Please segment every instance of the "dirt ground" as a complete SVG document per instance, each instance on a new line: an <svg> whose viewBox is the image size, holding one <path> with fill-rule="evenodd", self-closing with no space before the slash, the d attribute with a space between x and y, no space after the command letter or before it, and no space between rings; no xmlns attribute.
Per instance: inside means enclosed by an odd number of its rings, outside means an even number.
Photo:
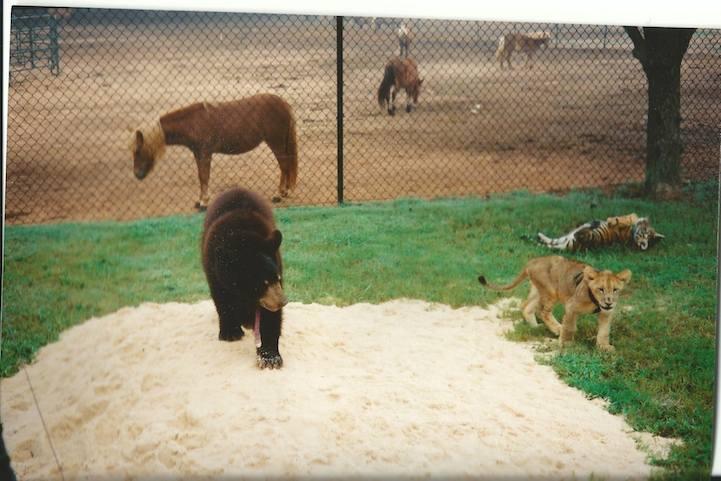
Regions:
<svg viewBox="0 0 721 481"><path fill-rule="evenodd" d="M287 99L296 112L300 150L299 182L295 194L286 204L332 204L337 201L336 40L333 20L289 21L294 17L276 17L281 20L248 24L227 21L138 24L132 22L95 24L78 20L61 29L61 74L55 78L46 68L12 73L9 96L6 219L10 224L95 219L126 219L191 212L199 190L192 153L182 147L171 147L155 170L142 182L133 178L129 142L132 129L173 109L198 101L230 100L260 92L273 92ZM515 55L513 70L499 70L492 59L497 25L466 22L418 22L411 55L417 60L424 85L416 111L389 116L377 107L376 93L386 59L397 51L393 30L347 26L344 38L344 195L346 202L412 196L425 198L476 195L519 189L544 191L621 183L643 179L646 99L644 75L625 38L616 34L606 48L570 48L570 41L553 43L540 53L533 69L522 68L523 55ZM717 51L718 37L708 35L695 39L683 66L684 177L700 179L718 176L717 127L721 122L721 59ZM211 195L237 183L273 196L280 173L270 150L264 145L242 156L215 156L212 164ZM406 96L400 93L398 103L401 108ZM485 25L484 36L475 34Z"/></svg>

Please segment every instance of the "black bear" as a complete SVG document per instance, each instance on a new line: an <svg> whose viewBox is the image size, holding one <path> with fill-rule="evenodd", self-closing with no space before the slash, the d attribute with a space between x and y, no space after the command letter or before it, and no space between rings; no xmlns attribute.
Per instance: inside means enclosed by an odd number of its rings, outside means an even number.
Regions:
<svg viewBox="0 0 721 481"><path fill-rule="evenodd" d="M10 458L6 450L5 444L3 440L2 433L2 424L0 421L0 479L8 481L17 481L13 470L11 466Z"/></svg>
<svg viewBox="0 0 721 481"><path fill-rule="evenodd" d="M282 240L282 233L276 228L271 206L263 197L246 189L234 188L219 195L208 208L204 224L202 240L202 262L211 293L219 318L219 339L226 341L240 340L245 335L241 326L254 330L256 341L257 363L260 368L281 368L283 361L278 349L278 341L281 333L282 307L288 303L282 287L282 261L279 248Z"/></svg>

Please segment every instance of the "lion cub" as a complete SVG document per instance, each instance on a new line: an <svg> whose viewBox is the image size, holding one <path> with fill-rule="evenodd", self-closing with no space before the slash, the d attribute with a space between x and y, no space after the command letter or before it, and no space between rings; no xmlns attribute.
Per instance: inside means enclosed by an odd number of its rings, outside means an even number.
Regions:
<svg viewBox="0 0 721 481"><path fill-rule="evenodd" d="M585 264L569 260L560 256L549 256L531 259L512 283L506 286L495 286L488 283L482 274L478 279L481 284L491 289L505 291L515 288L528 277L531 283L530 293L522 306L523 317L530 325L537 326L535 313L539 312L544 323L554 334L559 335L561 346L572 341L576 330L576 321L579 315L589 313L599 313L596 345L601 350L614 350L609 341L610 327L613 312L620 292L631 277L631 272L627 269L615 274L610 271L599 271ZM553 316L552 309L557 302L564 303L565 312L561 325Z"/></svg>

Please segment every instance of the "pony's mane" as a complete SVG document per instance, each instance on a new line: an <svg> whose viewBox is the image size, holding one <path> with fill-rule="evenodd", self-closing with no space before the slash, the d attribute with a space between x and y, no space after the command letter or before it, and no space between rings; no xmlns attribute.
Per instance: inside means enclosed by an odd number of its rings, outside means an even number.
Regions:
<svg viewBox="0 0 721 481"><path fill-rule="evenodd" d="M153 123L142 126L137 129L143 134L143 150L150 155L156 160L160 159L165 153L166 144L165 135L159 120L158 120ZM136 133L133 131L130 144L131 151L135 149L136 141Z"/></svg>

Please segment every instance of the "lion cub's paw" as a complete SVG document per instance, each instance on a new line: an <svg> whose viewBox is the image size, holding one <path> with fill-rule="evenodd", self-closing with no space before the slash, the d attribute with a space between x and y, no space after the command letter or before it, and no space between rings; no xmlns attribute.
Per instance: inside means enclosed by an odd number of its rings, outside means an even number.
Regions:
<svg viewBox="0 0 721 481"><path fill-rule="evenodd" d="M615 351L615 347L613 345L607 344L598 344L597 346L599 350L606 352L611 352Z"/></svg>

